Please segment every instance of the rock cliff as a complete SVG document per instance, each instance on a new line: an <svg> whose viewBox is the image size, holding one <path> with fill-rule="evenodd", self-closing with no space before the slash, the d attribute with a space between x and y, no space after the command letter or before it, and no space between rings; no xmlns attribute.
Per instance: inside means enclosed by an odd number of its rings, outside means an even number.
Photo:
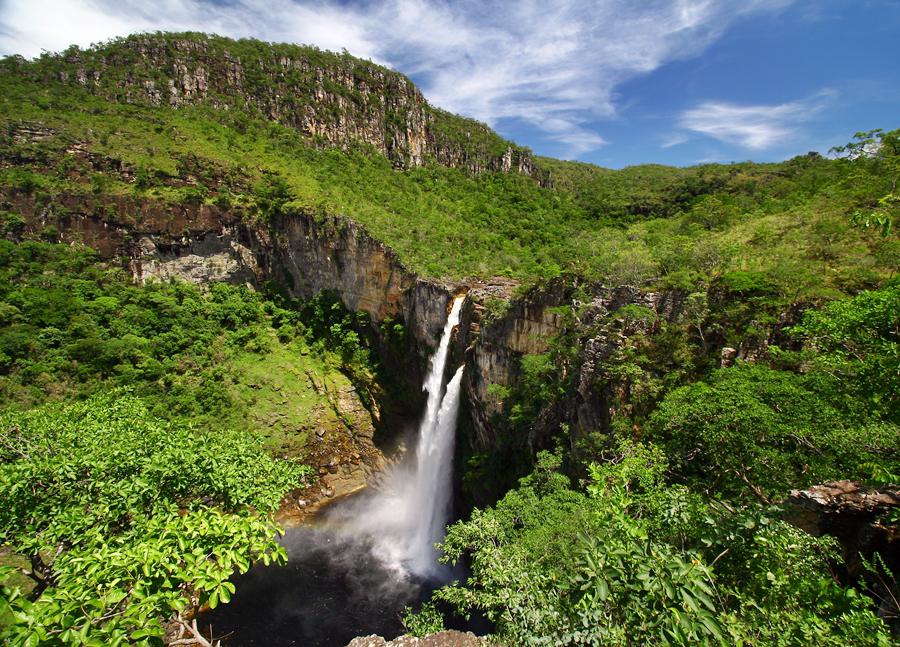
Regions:
<svg viewBox="0 0 900 647"><path fill-rule="evenodd" d="M169 204L127 197L60 194L47 206L21 190L0 191L0 201L25 216L33 233L53 223L60 241L80 241L93 247L107 260L123 259L137 281L177 277L197 283L227 281L257 286L272 280L296 298L309 298L325 290L334 293L349 310L369 313L373 338L380 336L380 324L388 320L403 324L408 335L405 364L392 367L405 382L409 401L400 404L412 412L420 403L420 387L427 360L438 341L452 296L464 292L468 294L454 348L455 359L447 365L467 364L464 383L473 447L484 452L497 446L496 417L503 414L503 402L491 385L514 387L521 377L521 357L547 351L551 339L569 325L586 330L627 304L640 305L669 320L677 318L681 307L678 293L645 293L635 288L580 285L574 280L554 280L513 298L514 283L506 280L464 282L453 285L421 279L405 268L392 249L370 236L362 226L349 219L299 211L278 214L268 223L249 220L239 211L222 209L213 205ZM601 380L604 363L634 330L599 328L579 341L577 387L536 426L524 443L531 448L541 446L549 433L564 423L575 436L607 427L620 384ZM490 314L485 305L501 297L510 303L502 313ZM579 311L574 322L563 315Z"/></svg>
<svg viewBox="0 0 900 647"><path fill-rule="evenodd" d="M431 107L409 78L382 66L346 54L336 54L305 46L271 44L253 40L235 40L195 33L159 34L134 35L85 50L73 47L58 55L44 57L32 63L16 62L14 72L46 81L59 81L80 86L109 101L175 107L206 105L229 115L234 127L241 128L243 112L260 116L302 132L312 144L345 148L360 144L371 145L401 167L421 166L431 161L475 174L485 171L518 172L547 184L548 175L536 166L530 152L503 139L484 124Z"/></svg>

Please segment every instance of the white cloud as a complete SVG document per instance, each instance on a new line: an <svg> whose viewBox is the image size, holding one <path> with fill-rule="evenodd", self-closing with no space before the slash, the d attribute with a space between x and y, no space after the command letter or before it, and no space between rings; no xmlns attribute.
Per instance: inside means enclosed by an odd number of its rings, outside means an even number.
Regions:
<svg viewBox="0 0 900 647"><path fill-rule="evenodd" d="M755 150L767 149L791 139L801 125L823 109L837 95L834 90L826 89L811 98L774 105L758 105L744 106L731 103L709 101L682 113L678 124L684 129L707 135L723 142Z"/></svg>
<svg viewBox="0 0 900 647"><path fill-rule="evenodd" d="M665 139L661 145L661 148L669 148L677 146L687 142L689 138L683 134L677 133L671 135Z"/></svg>
<svg viewBox="0 0 900 647"><path fill-rule="evenodd" d="M431 103L494 125L501 120L516 120L529 124L577 154L602 146L604 139L589 126L599 118L616 117L615 88L625 80L652 71L670 61L699 55L737 20L750 13L781 9L792 0L647 0L638 4L628 0L511 0L487 3L480 0L393 0L355 4L312 0L234 0L230 2L207 0L0 0L0 52L35 56L42 50L59 51L73 43L83 45L136 31L167 30L193 30L276 41L307 43L334 50L340 49L390 65L416 78ZM745 135L754 142L767 135Z"/></svg>

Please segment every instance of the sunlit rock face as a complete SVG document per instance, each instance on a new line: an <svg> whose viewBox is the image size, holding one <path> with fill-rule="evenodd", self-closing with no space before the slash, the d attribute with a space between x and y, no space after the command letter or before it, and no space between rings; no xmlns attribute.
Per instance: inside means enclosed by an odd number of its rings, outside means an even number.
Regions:
<svg viewBox="0 0 900 647"><path fill-rule="evenodd" d="M361 144L373 147L401 168L421 166L431 161L474 174L486 171L515 172L548 184L549 175L535 164L531 152L507 142L477 121L460 118L432 108L408 77L366 60L324 52L310 47L257 43L251 48L225 38L191 34L145 34L132 36L112 46L89 50L70 50L60 55L52 80L81 86L110 101L176 107L207 105L220 110L250 110L304 135L312 145L345 148Z"/></svg>

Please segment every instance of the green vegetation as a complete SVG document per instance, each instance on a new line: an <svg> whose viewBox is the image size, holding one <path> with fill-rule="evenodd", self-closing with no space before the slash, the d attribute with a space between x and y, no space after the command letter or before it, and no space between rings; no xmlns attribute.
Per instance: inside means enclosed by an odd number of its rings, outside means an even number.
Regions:
<svg viewBox="0 0 900 647"><path fill-rule="evenodd" d="M420 609L415 613L411 607L406 607L402 618L403 624L407 634L418 637L426 636L430 634L438 632L444 629L443 617L434 603L429 602L422 605Z"/></svg>
<svg viewBox="0 0 900 647"><path fill-rule="evenodd" d="M300 305L220 282L205 290L181 281L135 286L124 272L101 265L91 249L32 241L0 243L0 391L4 403L26 408L46 401L84 397L119 386L129 386L159 418L186 417L205 429L223 425L267 435L269 448L303 456L302 437L282 438L282 433L317 424L328 427L337 424L335 411L317 385L332 393L350 385L350 378L365 392L374 390L372 361L346 312L324 296L300 309ZM285 414L276 425L267 424L276 410ZM314 422L309 417L318 408L322 416Z"/></svg>
<svg viewBox="0 0 900 647"><path fill-rule="evenodd" d="M220 282L204 290L181 281L135 285L122 271L99 263L92 249L35 241L0 243L0 400L6 412L0 421L0 494L6 504L0 518L1 563L0 636L11 644L159 644L164 621L183 620L200 605L227 602L235 589L229 577L256 561L284 560L272 515L287 491L302 487L313 471L295 459L308 459L315 429L343 429L340 411L331 403L335 393L352 388L351 380L372 391L373 365L348 313L325 296L304 306ZM326 451L345 434L326 434L316 449Z"/></svg>
<svg viewBox="0 0 900 647"><path fill-rule="evenodd" d="M748 489L762 498L785 493L789 489L842 478L891 482L900 474L900 414L896 385L900 367L900 285L896 281L881 290L864 292L851 299L836 301L821 310L807 312L802 325L795 327L794 334L807 336L807 350L798 354L775 352L774 357L788 369L795 366L804 370L774 370L763 365L741 364L713 372L708 379L672 390L648 419L650 437L662 443L681 475L695 477L697 483L734 496Z"/></svg>
<svg viewBox="0 0 900 647"><path fill-rule="evenodd" d="M465 585L446 586L436 596L464 612L478 610L496 623L498 638L507 644L533 645L735 644L740 645L891 645L886 626L872 613L869 599L853 590L841 587L832 580L829 563L836 557L834 540L813 537L778 519L778 511L752 506L733 506L665 482L666 463L659 448L626 442L608 454L604 463L591 465L588 490L574 489L559 472L560 459L546 453L539 461L537 470L491 509L474 511L470 520L451 526L443 544L446 559L455 563L467 554L471 559L471 573Z"/></svg>
<svg viewBox="0 0 900 647"><path fill-rule="evenodd" d="M0 421L0 490L4 503L0 516L0 539L28 558L35 587L27 597L18 589L4 587L0 602L0 636L11 644L34 645L42 644L85 645L157 644L164 631L159 619L178 618L193 604L228 602L235 586L228 581L234 571L247 571L252 561L285 561L286 553L275 541L277 530L268 517L279 505L283 493L309 472L290 462L273 460L261 452L257 440L245 434L223 431L200 433L184 424L162 424L137 398L117 391L68 406L49 405L24 413L6 413Z"/></svg>
<svg viewBox="0 0 900 647"><path fill-rule="evenodd" d="M261 292L224 284L199 287L176 281L140 285L77 241L83 217L135 231L148 224L178 236L185 207L233 217L262 237L278 238L280 225L299 213L332 227L351 217L421 276L455 280L501 276L519 281L518 297L548 286L569 290L570 299L553 310L563 324L544 352L522 356L514 384L487 388L502 410L491 422L495 445L468 458L463 487L498 492L506 496L451 528L443 544L447 561L471 560L471 577L437 592L437 600L403 616L408 631L420 636L443 626L436 601L490 618L500 640L512 645L629 644L889 645L888 627L872 610L898 586L883 559L875 556L869 569L887 584L843 572L836 543L789 526L777 504L793 489L844 477L882 486L900 480L900 244L896 231L900 130L861 132L831 160L813 153L776 164L746 163L675 168L647 165L614 171L585 164L537 159L550 184L517 173L473 172L511 147L487 127L419 103L441 154L409 169L393 135L406 129L415 92L407 78L368 62L307 48L184 34L139 36L28 62L13 58L0 62L0 468L2 560L29 574L32 585L5 567L0 607L0 637L14 644L158 644L165 622L182 622L199 604L226 602L234 591L227 578L258 560L282 559L272 515L282 495L309 475L311 430L345 425L334 394L354 391L366 406L397 385L410 343L404 322L350 314L332 293L299 304L267 285ZM325 139L302 134L301 114L333 124L339 102L347 119L382 129L384 140L329 148ZM175 107L146 89L167 87L159 60L187 60L191 74L211 73L208 94ZM608 311L594 302L601 285L635 285L633 301L649 305L653 291L668 298L673 315L634 302ZM483 331L502 320L510 303L497 297L484 302ZM576 428L572 411L586 402L606 417L593 428ZM369 338L377 329L383 367L375 360ZM340 78L366 83L365 95Z"/></svg>
<svg viewBox="0 0 900 647"><path fill-rule="evenodd" d="M760 497L782 496L790 489L843 478L865 480L872 477L871 465L894 473L900 466L900 427L872 417L842 412L842 391L833 383L823 382L818 375L804 376L755 365L739 365L717 371L707 380L676 389L667 395L649 420L653 438L659 438L680 474L691 474L711 489L732 495L739 495L748 488Z"/></svg>
<svg viewBox="0 0 900 647"><path fill-rule="evenodd" d="M740 313L749 307L758 320L773 289L762 277L745 271L724 278L729 293L747 295L739 310L691 294L681 322L661 322L644 307L628 306L582 330L573 317L547 353L523 357L521 378L513 389L502 390L506 416L495 424L513 438L527 438L572 396L580 372L578 347L586 340L620 335L617 353L603 361L597 391L614 384L610 430L574 440L566 422L550 438L569 451L542 455L535 470L496 504L451 527L443 544L447 561L472 560L469 579L438 591L435 596L464 613L481 612L496 624L497 638L510 644L596 645L625 644L894 645L889 628L873 613L883 599L898 595L895 576L876 554L872 571L856 579L839 576L837 543L831 538L815 538L785 522L785 511L777 506L791 490L843 478L871 484L896 484L900 475L900 424L896 388L900 367L900 282L808 311L790 331L790 351L772 346L761 360L718 369L703 356L704 336L714 336L720 317L728 316L746 340L754 322L741 324ZM484 464L469 464L469 479L484 478ZM888 513L879 522L895 525L897 515ZM569 479L572 474L588 477L577 487Z"/></svg>
<svg viewBox="0 0 900 647"><path fill-rule="evenodd" d="M848 180L851 183L871 184L872 174L888 178L890 184L886 193L878 197L876 202L854 212L853 222L866 228L877 227L884 238L891 236L894 223L900 213L900 199L897 184L900 179L900 131L883 132L881 128L869 131L856 133L852 142L844 146L835 147L831 150L854 163L854 170Z"/></svg>

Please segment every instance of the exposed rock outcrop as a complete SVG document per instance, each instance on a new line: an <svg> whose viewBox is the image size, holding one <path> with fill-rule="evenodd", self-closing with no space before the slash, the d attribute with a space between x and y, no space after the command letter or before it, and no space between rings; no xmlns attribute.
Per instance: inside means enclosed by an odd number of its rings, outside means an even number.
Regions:
<svg viewBox="0 0 900 647"><path fill-rule="evenodd" d="M484 124L432 108L408 77L369 61L304 46L233 40L200 34L156 34L134 35L85 50L73 47L58 55L30 63L19 61L19 73L80 86L110 101L174 107L205 105L236 114L234 127L242 128L242 112L263 117L303 133L311 144L346 148L360 144L370 145L401 167L422 166L430 161L476 174L486 171L516 172L549 184L549 175L536 165L530 151L502 139Z"/></svg>
<svg viewBox="0 0 900 647"><path fill-rule="evenodd" d="M804 490L791 490L788 502L798 510L808 514L795 520L797 525L816 535L822 534L822 524L827 524L828 518L832 516L873 518L900 506L900 487L870 488L851 481L844 480L817 485Z"/></svg>
<svg viewBox="0 0 900 647"><path fill-rule="evenodd" d="M804 490L792 490L786 502L785 517L787 521L816 536L831 535L839 541L843 555L843 562L851 579L860 578L867 581L869 587L881 601L879 614L894 626L895 631L900 630L900 610L897 605L900 589L897 578L900 574L900 530L895 523L885 521L886 515L900 508L900 486L867 487L851 481L843 480L813 486ZM870 560L875 553L881 555L888 572L873 578L869 569L864 567L863 558ZM875 567L881 569L877 561Z"/></svg>
<svg viewBox="0 0 900 647"><path fill-rule="evenodd" d="M572 436L579 437L591 431L608 429L616 389L622 385L603 380L604 365L623 345L628 337L641 330L651 334L661 320L674 321L682 312L684 295L678 292L645 292L633 286L608 287L598 284L580 285L576 279L559 279L533 289L512 301L504 314L486 322L473 322L470 332L473 336L471 358L472 369L466 374L466 388L472 408L472 421L482 447L495 443L491 419L503 412L503 401L490 386L513 387L521 377L520 359L526 354L546 352L552 339L568 325L581 333L576 390L533 428L528 445L540 444L542 434L562 423L568 424ZM641 306L654 315L648 322L633 321L626 324L614 314L625 305ZM599 327L598 323L609 318L615 325ZM476 305L476 320L483 316L483 310Z"/></svg>
<svg viewBox="0 0 900 647"><path fill-rule="evenodd" d="M346 647L486 647L489 643L483 638L478 637L469 632L465 633L453 630L447 630L419 638L410 636L402 636L389 642L380 636L372 635L353 639Z"/></svg>
<svg viewBox="0 0 900 647"><path fill-rule="evenodd" d="M867 487L855 482L843 480L813 486L804 490L792 490L787 500L786 519L798 527L816 536L827 534L837 537L844 548L847 565L858 566L858 553L871 553L877 548L882 555L894 555L892 561L895 567L900 568L900 533L895 525L882 523L882 519L887 513L900 508L900 486L886 486L879 488ZM884 550L888 545L893 548Z"/></svg>
<svg viewBox="0 0 900 647"><path fill-rule="evenodd" d="M367 312L375 323L391 318L402 321L418 344L424 356L437 344L451 295L448 287L420 279L406 269L391 249L368 234L364 228L349 219L336 217L319 217L303 213L277 216L269 229L277 234L270 236L268 231L254 230L255 246L267 277L275 279L297 297L308 298L324 290L336 293L349 310Z"/></svg>

